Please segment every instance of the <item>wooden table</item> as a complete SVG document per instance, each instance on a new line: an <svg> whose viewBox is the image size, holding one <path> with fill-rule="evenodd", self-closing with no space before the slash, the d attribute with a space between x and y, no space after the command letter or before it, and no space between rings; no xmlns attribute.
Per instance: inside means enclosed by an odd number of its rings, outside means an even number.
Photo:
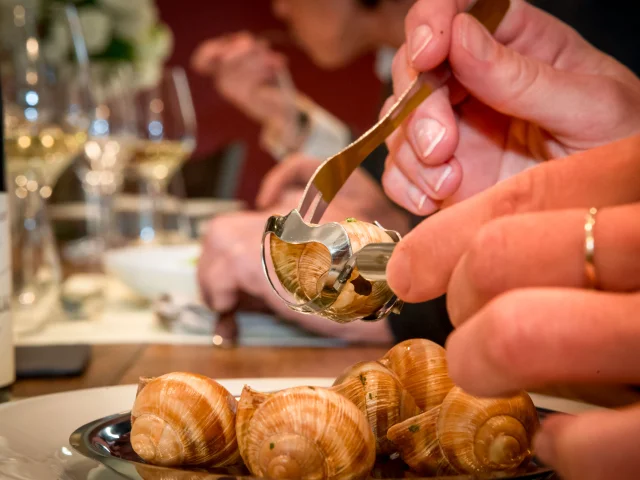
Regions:
<svg viewBox="0 0 640 480"><path fill-rule="evenodd" d="M21 398L77 389L136 383L140 376L155 376L174 371L185 371L203 374L213 378L270 377L335 377L347 367L360 361L377 359L385 353L388 349L371 347L356 347L340 349L322 348L281 348L259 347L216 348L207 346L127 345L92 346L93 353L91 362L83 375L69 378L25 379L17 381L12 391L14 397Z"/></svg>
<svg viewBox="0 0 640 480"><path fill-rule="evenodd" d="M215 378L268 377L335 377L343 370L354 363L380 358L388 349L371 347L327 348L289 348L243 347L224 349L205 346L131 345L110 345L106 346L94 346L90 365L83 375L69 378L30 379L20 380L13 386L13 397L22 398L77 389L126 384L135 384L140 376L155 376L174 371L188 371L202 374ZM573 386L541 390L539 392L608 407L616 407L640 402L640 392L621 387L577 387Z"/></svg>

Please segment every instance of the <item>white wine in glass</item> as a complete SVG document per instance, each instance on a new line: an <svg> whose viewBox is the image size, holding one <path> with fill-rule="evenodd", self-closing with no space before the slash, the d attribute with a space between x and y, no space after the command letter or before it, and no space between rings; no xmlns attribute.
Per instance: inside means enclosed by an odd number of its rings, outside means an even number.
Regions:
<svg viewBox="0 0 640 480"><path fill-rule="evenodd" d="M0 3L0 17L3 21L4 32L0 67L2 76L5 123L5 142L11 226L13 291L14 333L18 335L38 330L55 315L59 305L59 292L61 277L60 263L55 240L46 209L46 202L59 176L81 152L87 137L88 115L82 107L81 98L88 96L88 86L81 77L69 76L64 65L55 65L47 61L42 50L40 22L43 15L59 19L73 38L73 54L68 61L86 67L86 51L76 9L70 4L46 4L39 8L32 2L12 0Z"/></svg>
<svg viewBox="0 0 640 480"><path fill-rule="evenodd" d="M163 226L163 211L167 201L167 189L170 182L195 149L196 127L195 113L190 90L185 71L179 67L166 67L162 72L156 86L137 93L136 99L137 139L129 165L129 170L133 175L147 184L147 188L152 200L152 225L144 228L140 240L146 243L171 243L188 241L184 238L185 232L167 232Z"/></svg>
<svg viewBox="0 0 640 480"><path fill-rule="evenodd" d="M43 188L54 185L59 177L69 166L81 151L86 140L86 132L80 130L76 131L65 131L59 127L55 125L41 128L36 133L26 130L7 128L5 142L8 176L17 179L20 175L25 176L27 172L34 170L42 175L44 184ZM48 196L44 190L43 197ZM7 118L7 123L10 123L10 118Z"/></svg>
<svg viewBox="0 0 640 480"><path fill-rule="evenodd" d="M161 140L157 141L149 140L139 140L135 146L133 155L131 159L131 164L132 168L136 169L139 175L160 183L165 183L169 181L193 152L195 146L195 142L188 140Z"/></svg>

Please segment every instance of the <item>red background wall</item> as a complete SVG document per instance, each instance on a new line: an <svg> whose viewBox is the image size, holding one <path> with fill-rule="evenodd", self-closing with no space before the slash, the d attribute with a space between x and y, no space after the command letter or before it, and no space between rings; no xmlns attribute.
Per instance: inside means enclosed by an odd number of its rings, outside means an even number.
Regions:
<svg viewBox="0 0 640 480"><path fill-rule="evenodd" d="M194 100L198 122L198 147L193 159L212 153L230 141L241 139L247 143L247 160L238 190L237 196L251 203L263 176L273 164L272 158L260 150L257 141L259 131L256 124L250 121L221 98L206 78L201 77L189 68L189 59L195 48L205 39L228 33L245 30L257 33L275 29L285 30L284 26L272 16L270 0L157 0L162 20L173 30L175 41L174 51L169 63L186 67ZM292 75L297 87L325 108L353 127L357 132L364 131L377 117L381 92L381 85L374 75L373 56L360 59L347 68L329 72L315 67L305 55L294 47L276 47L288 56Z"/></svg>

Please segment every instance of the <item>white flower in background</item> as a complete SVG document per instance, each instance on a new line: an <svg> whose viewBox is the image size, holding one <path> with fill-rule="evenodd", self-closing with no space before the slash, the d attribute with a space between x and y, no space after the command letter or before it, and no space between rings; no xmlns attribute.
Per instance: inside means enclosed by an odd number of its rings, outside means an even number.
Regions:
<svg viewBox="0 0 640 480"><path fill-rule="evenodd" d="M158 13L154 4L144 1L135 2L136 8L135 12L126 14L118 13L114 13L114 34L125 40L133 42L141 42L148 33L158 22Z"/></svg>
<svg viewBox="0 0 640 480"><path fill-rule="evenodd" d="M159 82L161 77L163 65L156 62L145 60L141 60L136 63L135 69L134 79L136 87L144 89L156 86Z"/></svg>
<svg viewBox="0 0 640 480"><path fill-rule="evenodd" d="M159 20L159 13L154 0L94 0L90 3L83 0L70 0L76 5L87 49L93 65L106 65L129 64L135 73L135 87L148 87L156 84L160 77L163 66L173 49L173 38L171 30ZM42 41L42 53L49 62L62 65L72 57L73 45L68 24L62 19L42 16L46 33ZM0 0L0 22L10 21L12 8L18 3L25 4L40 17L43 8L64 0ZM9 45L14 36L9 28L0 28L0 47Z"/></svg>
<svg viewBox="0 0 640 480"><path fill-rule="evenodd" d="M136 57L142 59L150 59L156 61L166 59L170 54L173 48L173 37L171 31L165 26L158 26L149 30L142 41L139 44L135 45Z"/></svg>
<svg viewBox="0 0 640 480"><path fill-rule="evenodd" d="M130 16L134 16L139 13L140 10L145 8L154 7L154 3L153 0L98 0L98 5L106 10L110 11L117 15Z"/></svg>
<svg viewBox="0 0 640 480"><path fill-rule="evenodd" d="M106 49L112 39L112 29L113 25L110 17L103 11L95 7L85 7L78 10L79 20L84 33L87 50L90 55L100 53Z"/></svg>
<svg viewBox="0 0 640 480"><path fill-rule="evenodd" d="M160 78L164 62L171 52L173 48L173 37L171 31L165 26L157 26L150 30L144 40L140 43L135 45L136 49L135 54L137 60L135 61L136 81L137 85L141 87L147 87L156 85Z"/></svg>

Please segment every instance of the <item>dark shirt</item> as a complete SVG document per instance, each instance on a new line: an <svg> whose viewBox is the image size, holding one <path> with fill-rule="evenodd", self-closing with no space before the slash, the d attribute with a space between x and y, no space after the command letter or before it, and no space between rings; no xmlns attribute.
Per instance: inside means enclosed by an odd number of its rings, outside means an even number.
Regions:
<svg viewBox="0 0 640 480"><path fill-rule="evenodd" d="M570 25L586 40L600 50L608 54L631 69L636 75L640 75L640 52L638 36L640 29L640 19L637 2L625 0L532 0L529 2L544 10Z"/></svg>
<svg viewBox="0 0 640 480"><path fill-rule="evenodd" d="M640 76L640 50L636 32L640 31L640 17L635 12L635 3L624 0L610 0L606 2L599 0L532 0L531 3L557 17L577 30L587 41L627 66ZM443 345L453 329L449 319L446 307L446 295L427 302L416 304L406 304L399 315L393 314L388 318L396 343L411 338L426 338ZM377 149L363 162L362 166L380 183L384 169L384 165L388 152L383 144ZM392 90L390 85L384 85L384 100L388 97ZM408 213L411 219L414 228L422 219Z"/></svg>

